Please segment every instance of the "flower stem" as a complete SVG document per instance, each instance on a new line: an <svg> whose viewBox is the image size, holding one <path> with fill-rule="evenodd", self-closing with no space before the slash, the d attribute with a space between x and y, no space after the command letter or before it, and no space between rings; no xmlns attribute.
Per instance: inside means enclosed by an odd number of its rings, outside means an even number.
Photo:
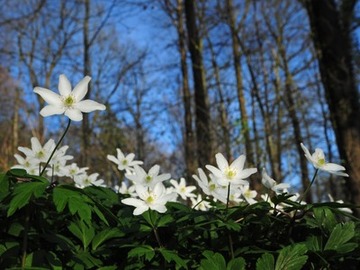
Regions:
<svg viewBox="0 0 360 270"><path fill-rule="evenodd" d="M230 182L228 185L227 196L226 210L227 212L229 204L230 196Z"/></svg>
<svg viewBox="0 0 360 270"><path fill-rule="evenodd" d="M309 191L316 178L317 174L319 170L320 169L316 169L313 177L310 183L307 187L299 201L299 204L301 204L301 203L304 199Z"/></svg>
<svg viewBox="0 0 360 270"><path fill-rule="evenodd" d="M160 237L157 230L157 227L153 220L152 215L153 211L150 209L148 210L150 225L152 226L155 237L158 244L160 248L163 247L163 246L161 242Z"/></svg>
<svg viewBox="0 0 360 270"><path fill-rule="evenodd" d="M52 158L55 153L55 152L61 143L67 132L69 128L71 123L71 119L69 119L68 122L67 126L59 141L56 145L50 156L45 165L43 169L40 174L41 177L44 173Z"/></svg>

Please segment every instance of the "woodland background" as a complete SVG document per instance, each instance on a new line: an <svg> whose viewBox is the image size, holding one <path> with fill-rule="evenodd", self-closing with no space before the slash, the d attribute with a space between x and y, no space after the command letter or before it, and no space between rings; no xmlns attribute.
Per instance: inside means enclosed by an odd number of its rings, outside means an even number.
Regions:
<svg viewBox="0 0 360 270"><path fill-rule="evenodd" d="M65 73L74 86L84 75L90 75L92 79L88 97L106 105L107 111L86 115L83 121L72 125L65 141L79 166L88 166L90 172L98 172L109 185L117 183L121 176L117 170L105 157L109 154L115 155L117 146L126 153L134 152L137 159L144 160L146 168L158 163L164 172L171 172L174 178L184 177L191 183L197 168L214 162L214 155L220 151L230 160L241 154L247 154L247 167L266 168L271 176L279 182L289 182L299 191L308 185L314 171L307 162L300 146L301 141L310 149L322 148L327 155L327 161L344 164L350 176L347 180L323 173L316 181L314 193L308 196L308 201L328 200L328 192L337 198L360 205L360 109L359 90L360 68L360 3L355 0L209 0L136 0L132 1L112 0L22 0L8 1L2 0L0 7L0 128L0 171L8 170L15 162L14 156L18 146L29 146L31 137L36 136L43 142L60 136L67 121L62 117L41 117L38 112L45 104L32 90L37 85L57 91L58 76ZM251 180L254 188L260 188L258 184L261 178L259 174Z"/></svg>

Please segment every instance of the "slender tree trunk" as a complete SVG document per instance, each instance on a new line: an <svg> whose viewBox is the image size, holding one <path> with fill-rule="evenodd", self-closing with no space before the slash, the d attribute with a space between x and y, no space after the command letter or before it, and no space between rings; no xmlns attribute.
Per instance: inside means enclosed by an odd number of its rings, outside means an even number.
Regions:
<svg viewBox="0 0 360 270"><path fill-rule="evenodd" d="M13 110L14 110L12 125L12 136L11 153L15 153L19 143L19 117L20 97L20 92L19 94L20 89L16 88L15 91L15 95L14 106Z"/></svg>
<svg viewBox="0 0 360 270"><path fill-rule="evenodd" d="M222 85L221 83L219 67L216 61L215 53L210 38L207 38L211 56L211 60L212 66L214 70L215 83L217 92L219 97L219 102L218 107L220 118L220 123L222 132L222 136L221 140L223 143L225 147L225 155L228 160L232 160L231 148L230 131L228 119L228 115L226 109L225 101L224 99Z"/></svg>
<svg viewBox="0 0 360 270"><path fill-rule="evenodd" d="M346 182L346 190L347 198L354 204L360 205L360 108L359 95L357 90L353 68L352 57L352 44L350 30L350 26L356 1L354 0L343 0L339 9L334 0L318 0L316 1L304 0L305 6L309 16L313 41L316 49L321 77L324 86L326 99L330 110L330 115L335 134L340 156L350 176Z"/></svg>
<svg viewBox="0 0 360 270"><path fill-rule="evenodd" d="M251 142L248 116L246 108L246 103L244 95L244 91L242 74L241 65L241 59L240 48L235 18L234 9L233 5L232 0L226 0L226 4L228 17L228 24L231 31L232 44L233 54L234 67L236 79L236 86L238 99L240 110L241 127L242 131L245 141L245 146L247 161L250 167L255 165L252 146Z"/></svg>
<svg viewBox="0 0 360 270"><path fill-rule="evenodd" d="M84 76L91 76L91 67L90 44L89 31L90 9L90 0L84 0L84 5L85 11L83 25L83 35L84 55L83 53L84 61ZM81 160L82 166L89 166L89 162L88 155L89 157L90 136L91 132L89 124L89 114L83 114L82 127ZM90 84L88 91L85 97L87 100L90 96Z"/></svg>
<svg viewBox="0 0 360 270"><path fill-rule="evenodd" d="M196 151L196 145L194 133L193 128L193 123L191 105L191 94L189 86L188 70L187 61L186 35L184 30L183 11L183 0L177 0L177 8L176 12L177 18L177 23L178 41L180 56L180 60L182 79L182 86L184 110L184 114L185 132L184 136L185 146L185 152L186 176L189 182L192 178L191 176L195 173L197 168Z"/></svg>
<svg viewBox="0 0 360 270"><path fill-rule="evenodd" d="M275 56L277 63L277 70L280 65L280 61L279 56L281 57L283 69L285 74L284 97L285 104L291 121L294 133L294 138L297 152L298 152L300 164L301 174L301 179L304 192L310 184L308 173L308 164L303 151L300 145L303 141L300 124L300 121L297 115L295 102L293 96L293 92L294 84L293 79L291 73L287 64L287 60L285 50L282 46L282 44L278 44L279 50L279 55L276 54ZM312 203L312 196L311 192L308 192L305 199L308 203Z"/></svg>
<svg viewBox="0 0 360 270"><path fill-rule="evenodd" d="M188 34L189 44L189 49L192 62L193 77L195 93L195 103L196 107L195 111L196 117L196 132L198 161L198 165L202 167L213 160L212 149L212 139L210 125L210 114L208 100L208 95L206 87L204 70L203 66L202 49L202 44L199 36L196 18L195 1L191 0L185 0L185 6L186 26Z"/></svg>

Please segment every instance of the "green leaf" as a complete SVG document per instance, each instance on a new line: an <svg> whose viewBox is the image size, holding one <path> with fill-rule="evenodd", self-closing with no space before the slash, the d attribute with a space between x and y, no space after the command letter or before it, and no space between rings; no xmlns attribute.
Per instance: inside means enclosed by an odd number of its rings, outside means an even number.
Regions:
<svg viewBox="0 0 360 270"><path fill-rule="evenodd" d="M97 216L108 226L110 226L109 222L107 220L104 215L99 209L97 206L93 206L93 209Z"/></svg>
<svg viewBox="0 0 360 270"><path fill-rule="evenodd" d="M309 236L306 240L306 242L305 243L308 249L308 250L315 251L322 251L321 238L322 237L313 236Z"/></svg>
<svg viewBox="0 0 360 270"><path fill-rule="evenodd" d="M92 250L96 250L101 244L108 240L112 238L120 237L124 236L124 233L122 232L117 228L112 228L110 229L106 229L103 231L102 231L96 235L95 236L92 241Z"/></svg>
<svg viewBox="0 0 360 270"><path fill-rule="evenodd" d="M256 270L274 270L275 268L274 264L275 264L274 260L274 256L272 254L268 253L265 253L257 260L256 265Z"/></svg>
<svg viewBox="0 0 360 270"><path fill-rule="evenodd" d="M350 245L344 245L355 236L355 226L354 222L348 222L344 224L337 224L331 233L331 234L325 246L324 250L335 250L339 252L348 252L349 247L352 251L351 247L356 248L353 244L349 246Z"/></svg>
<svg viewBox="0 0 360 270"><path fill-rule="evenodd" d="M68 202L68 206L71 213L72 214L74 215L76 213L80 216L81 220L91 221L91 209L88 203L86 202L84 202L84 198L80 197L70 197Z"/></svg>
<svg viewBox="0 0 360 270"><path fill-rule="evenodd" d="M296 245L288 246L286 247L281 250L276 262L275 269L276 270L298 270L302 269L302 266L306 263L308 256L304 255L307 251L306 245L304 244L294 244Z"/></svg>
<svg viewBox="0 0 360 270"><path fill-rule="evenodd" d="M27 254L25 261L25 266L27 267L31 267L32 265L33 259L33 255L35 254L31 253L29 254Z"/></svg>
<svg viewBox="0 0 360 270"><path fill-rule="evenodd" d="M8 175L4 173L1 173L0 176L0 201L1 201L8 195L9 191L9 182Z"/></svg>
<svg viewBox="0 0 360 270"><path fill-rule="evenodd" d="M25 177L27 175L27 171L25 169L13 168L15 169L10 169L8 172L9 175L16 177Z"/></svg>
<svg viewBox="0 0 360 270"><path fill-rule="evenodd" d="M98 265L99 267L102 263L101 260L98 259L93 256L88 252L80 252L76 254L76 256L80 261L81 259L82 264L85 265L85 269L98 269ZM77 269L80 269L80 267L78 266L79 268ZM76 269L75 266L74 269Z"/></svg>
<svg viewBox="0 0 360 270"><path fill-rule="evenodd" d="M83 249L86 250L93 238L95 234L95 231L93 227L92 226L88 226L85 222L81 221L77 221L79 222L77 223L72 222L68 227L69 230L81 241L83 245Z"/></svg>
<svg viewBox="0 0 360 270"><path fill-rule="evenodd" d="M58 212L62 212L67 204L69 209L69 210L72 215L78 214L78 215L82 220L91 221L92 204L91 200L85 195L83 195L81 190L73 187L62 185L54 188L53 191L53 201Z"/></svg>
<svg viewBox="0 0 360 270"><path fill-rule="evenodd" d="M187 266L185 261L181 258L178 255L175 251L169 250L162 248L158 249L166 261L167 262L175 261L173 262L175 262L177 266L182 267L186 269L187 269Z"/></svg>
<svg viewBox="0 0 360 270"><path fill-rule="evenodd" d="M150 261L155 255L155 251L151 246L147 245L141 245L143 246L136 247L132 249L128 252L128 258L135 257L143 257L148 261Z"/></svg>
<svg viewBox="0 0 360 270"><path fill-rule="evenodd" d="M206 256L206 259L202 259L201 262L200 268L198 269L205 270L221 270L226 269L226 263L224 258L220 253L216 253L207 250L202 253L205 258Z"/></svg>
<svg viewBox="0 0 360 270"><path fill-rule="evenodd" d="M174 221L173 217L171 215L167 214L165 215L160 217L160 218L157 224L158 227L163 227L167 225L173 221Z"/></svg>
<svg viewBox="0 0 360 270"><path fill-rule="evenodd" d="M335 217L335 216L331 210L327 207L318 207L320 208L315 208L313 209L314 217L317 223L317 226L324 228L329 234L333 229L338 223L338 222Z"/></svg>
<svg viewBox="0 0 360 270"><path fill-rule="evenodd" d="M244 259L240 257L239 258L235 258L231 260L230 261L228 264L226 269L229 270L245 270L246 263Z"/></svg>
<svg viewBox="0 0 360 270"><path fill-rule="evenodd" d="M15 186L13 193L13 197L10 202L8 212L7 210L7 215L8 217L14 214L17 209L21 209L23 207L28 204L32 197L38 198L43 195L47 186L48 186L48 183L38 182L28 182L24 183L20 183Z"/></svg>

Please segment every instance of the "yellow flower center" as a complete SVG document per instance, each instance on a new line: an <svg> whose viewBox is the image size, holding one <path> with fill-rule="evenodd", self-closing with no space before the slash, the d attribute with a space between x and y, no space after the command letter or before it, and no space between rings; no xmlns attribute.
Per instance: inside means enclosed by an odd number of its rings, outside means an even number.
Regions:
<svg viewBox="0 0 360 270"><path fill-rule="evenodd" d="M67 97L63 99L64 106L67 107L72 107L75 102L75 100L74 96L70 95L68 96Z"/></svg>
<svg viewBox="0 0 360 270"><path fill-rule="evenodd" d="M230 169L232 168L227 168L225 172L226 177L231 180L235 177L237 173L236 170Z"/></svg>
<svg viewBox="0 0 360 270"><path fill-rule="evenodd" d="M85 186L86 185L90 185L91 184L91 180L88 178L87 177L84 181Z"/></svg>
<svg viewBox="0 0 360 270"><path fill-rule="evenodd" d="M122 166L123 164L124 166L128 164L128 162L125 158L122 162Z"/></svg>
<svg viewBox="0 0 360 270"><path fill-rule="evenodd" d="M44 151L40 150L40 151L36 153L36 157L39 158L39 159L44 157L45 155Z"/></svg>
<svg viewBox="0 0 360 270"><path fill-rule="evenodd" d="M209 186L210 191L214 191L216 189L216 185L213 183L212 182Z"/></svg>
<svg viewBox="0 0 360 270"><path fill-rule="evenodd" d="M148 174L145 178L145 181L148 183L152 181L153 177L149 175Z"/></svg>
<svg viewBox="0 0 360 270"><path fill-rule="evenodd" d="M317 162L319 166L321 166L325 165L325 160L323 157L321 160L320 158Z"/></svg>
<svg viewBox="0 0 360 270"><path fill-rule="evenodd" d="M154 198L151 196L149 196L146 200L147 203L150 204L154 202Z"/></svg>

